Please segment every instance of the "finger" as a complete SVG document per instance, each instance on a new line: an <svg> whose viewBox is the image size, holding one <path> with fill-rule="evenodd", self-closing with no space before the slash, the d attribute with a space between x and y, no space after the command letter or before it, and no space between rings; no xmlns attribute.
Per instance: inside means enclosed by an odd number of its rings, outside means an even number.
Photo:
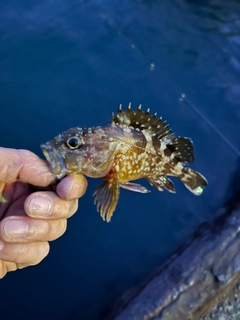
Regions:
<svg viewBox="0 0 240 320"><path fill-rule="evenodd" d="M34 219L27 217L11 216L2 220L0 224L0 239L5 242L10 243L28 243L40 241L49 241L54 240L60 237L66 231L67 221L66 219L52 220L40 220Z"/></svg>
<svg viewBox="0 0 240 320"><path fill-rule="evenodd" d="M18 268L22 268L26 266L35 265L37 264L45 258L49 252L49 243L47 242L38 242L26 244L15 244L5 243L1 241L0 242L0 260L16 263Z"/></svg>
<svg viewBox="0 0 240 320"><path fill-rule="evenodd" d="M8 183L12 183L18 180L22 182L28 183L37 186L47 186L54 181L54 177L51 172L48 164L33 153L27 150L20 150L4 148L0 148L0 165L1 169L0 176L0 182Z"/></svg>
<svg viewBox="0 0 240 320"><path fill-rule="evenodd" d="M77 211L78 205L78 201L76 200L67 201L63 200L57 196L54 192L48 191L43 191L39 192L36 192L28 196L24 204L24 209L28 216L35 218L42 219L58 219L67 218L73 215Z"/></svg>
<svg viewBox="0 0 240 320"><path fill-rule="evenodd" d="M14 271L18 268L17 267L16 263L0 260L0 279L2 279L7 273L8 272Z"/></svg>
<svg viewBox="0 0 240 320"><path fill-rule="evenodd" d="M77 174L79 175L69 175L65 178L57 185L57 189L56 190L59 197L65 200L70 200L77 199L81 197L85 194L87 186L87 181L85 177L81 174Z"/></svg>

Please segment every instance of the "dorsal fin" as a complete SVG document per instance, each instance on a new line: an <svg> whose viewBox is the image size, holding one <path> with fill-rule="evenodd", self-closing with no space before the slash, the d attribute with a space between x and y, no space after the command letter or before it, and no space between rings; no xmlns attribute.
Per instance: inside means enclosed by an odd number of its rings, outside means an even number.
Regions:
<svg viewBox="0 0 240 320"><path fill-rule="evenodd" d="M126 110L127 111L122 111L122 106L120 105L115 117L113 113L112 123L117 124L121 126L125 126L132 127L139 130L147 132L149 135L154 136L158 139L162 139L164 137L172 134L172 133L166 122L161 119L156 117L156 114L152 116L149 112L149 109L145 112L141 110L141 104L134 112L131 108L131 104L130 103Z"/></svg>
<svg viewBox="0 0 240 320"><path fill-rule="evenodd" d="M167 137L163 140L166 144L167 148L173 153L174 153L174 158L178 161L186 164L188 163L192 163L194 160L194 147L192 142L191 139L184 137L177 137L173 135Z"/></svg>

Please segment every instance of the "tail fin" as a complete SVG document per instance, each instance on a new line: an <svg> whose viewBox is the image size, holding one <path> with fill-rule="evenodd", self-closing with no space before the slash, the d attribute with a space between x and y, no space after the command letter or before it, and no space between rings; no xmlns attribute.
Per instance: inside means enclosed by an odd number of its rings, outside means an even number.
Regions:
<svg viewBox="0 0 240 320"><path fill-rule="evenodd" d="M182 176L181 180L188 189L194 194L199 196L200 195L201 195L208 182L207 181L201 174L189 168L183 168L182 172L183 174L183 178Z"/></svg>

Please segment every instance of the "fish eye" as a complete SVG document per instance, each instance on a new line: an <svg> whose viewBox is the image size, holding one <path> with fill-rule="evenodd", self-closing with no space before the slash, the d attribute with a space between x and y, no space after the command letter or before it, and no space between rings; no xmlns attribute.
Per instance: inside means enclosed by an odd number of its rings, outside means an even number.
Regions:
<svg viewBox="0 0 240 320"><path fill-rule="evenodd" d="M81 147L83 144L82 138L81 140L79 137L72 137L68 139L66 143L66 144L68 148L74 150L72 149L77 149Z"/></svg>

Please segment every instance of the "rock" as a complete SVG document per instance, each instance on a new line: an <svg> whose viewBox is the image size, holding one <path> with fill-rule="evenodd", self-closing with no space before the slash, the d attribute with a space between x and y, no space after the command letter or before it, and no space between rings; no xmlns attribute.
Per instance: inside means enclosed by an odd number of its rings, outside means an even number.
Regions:
<svg viewBox="0 0 240 320"><path fill-rule="evenodd" d="M232 199L226 205L214 218L211 222L207 222L201 225L188 241L182 246L148 279L142 285L135 289L128 291L120 300L106 320L184 320L197 319L208 320L212 319L221 320L229 320L240 319L240 200L240 192Z"/></svg>

